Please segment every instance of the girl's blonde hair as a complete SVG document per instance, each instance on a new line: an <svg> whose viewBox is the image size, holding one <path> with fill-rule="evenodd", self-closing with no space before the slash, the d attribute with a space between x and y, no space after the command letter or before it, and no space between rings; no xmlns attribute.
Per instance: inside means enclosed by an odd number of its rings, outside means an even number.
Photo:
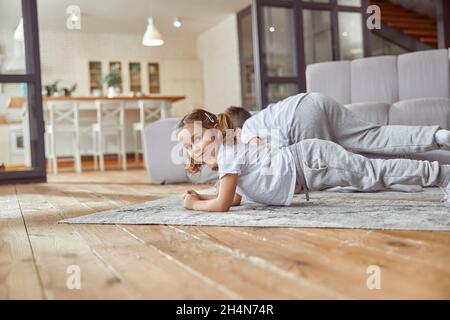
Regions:
<svg viewBox="0 0 450 320"><path fill-rule="evenodd" d="M182 130L185 126L189 124L193 124L196 122L201 122L202 129L216 129L220 131L222 135L223 141L228 141L227 136L227 130L232 130L236 129L236 128L228 115L224 113L221 113L217 115L206 110L202 109L194 109L193 111L183 117L178 124L177 127L178 130ZM190 174L194 174L200 172L202 164L196 163L191 157L189 163L186 167L186 171ZM233 135L233 142L236 143L236 139Z"/></svg>

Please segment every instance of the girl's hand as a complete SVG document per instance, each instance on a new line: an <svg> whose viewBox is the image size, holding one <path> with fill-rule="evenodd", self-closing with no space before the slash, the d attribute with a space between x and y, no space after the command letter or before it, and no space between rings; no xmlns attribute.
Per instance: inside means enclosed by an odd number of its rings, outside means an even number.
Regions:
<svg viewBox="0 0 450 320"><path fill-rule="evenodd" d="M195 197L199 200L201 200L201 196L194 190L186 190L185 195L186 197L186 195L190 195Z"/></svg>
<svg viewBox="0 0 450 320"><path fill-rule="evenodd" d="M190 194L186 194L184 198L184 202L183 205L185 209L187 209L192 210L195 202L199 201L199 199L195 196Z"/></svg>
<svg viewBox="0 0 450 320"><path fill-rule="evenodd" d="M241 197L238 195L236 195L236 190L238 174L231 173L233 174L226 174L221 180L218 195L213 195L209 194L205 195L198 195L195 191L191 190L186 191L183 204L184 208L192 210L215 212L225 212L229 210L232 205L238 205Z"/></svg>

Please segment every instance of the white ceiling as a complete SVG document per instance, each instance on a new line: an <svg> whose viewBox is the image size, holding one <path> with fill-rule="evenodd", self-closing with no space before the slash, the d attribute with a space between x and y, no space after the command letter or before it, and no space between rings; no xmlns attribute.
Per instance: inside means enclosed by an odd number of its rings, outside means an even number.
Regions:
<svg viewBox="0 0 450 320"><path fill-rule="evenodd" d="M143 34L146 28L148 16L153 16L157 27L163 34L185 36L197 35L213 26L231 14L239 11L250 4L252 0L38 0L39 23L41 31L66 31L66 20L68 16L65 11L69 5L78 5L81 10L81 31L89 33L116 33ZM20 0L0 0L0 28L7 28L11 29L17 26L20 9ZM173 19L179 16L183 24L181 28L173 28Z"/></svg>

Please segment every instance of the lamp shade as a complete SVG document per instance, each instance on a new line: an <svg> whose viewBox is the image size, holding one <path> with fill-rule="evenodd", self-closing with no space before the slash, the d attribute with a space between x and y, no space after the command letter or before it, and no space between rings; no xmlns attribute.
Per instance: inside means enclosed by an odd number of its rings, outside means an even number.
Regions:
<svg viewBox="0 0 450 320"><path fill-rule="evenodd" d="M148 20L148 25L145 33L143 37L142 44L145 46L160 46L164 44L161 33L157 30L154 24L153 20L154 19L150 17Z"/></svg>
<svg viewBox="0 0 450 320"><path fill-rule="evenodd" d="M24 40L24 31L23 22L23 18L20 18L20 20L16 29L15 28L14 36L14 40L21 42L25 41Z"/></svg>

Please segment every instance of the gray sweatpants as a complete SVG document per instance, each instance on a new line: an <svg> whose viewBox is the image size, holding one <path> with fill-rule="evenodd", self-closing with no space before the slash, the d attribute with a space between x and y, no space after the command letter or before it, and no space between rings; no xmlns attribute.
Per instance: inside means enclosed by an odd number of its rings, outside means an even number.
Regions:
<svg viewBox="0 0 450 320"><path fill-rule="evenodd" d="M433 136L440 126L414 126L392 125L382 126L367 122L358 118L349 110L331 98L319 93L308 93L301 101L296 110L290 133L290 143L293 144L302 140L315 138L332 141L353 152L360 153L386 154L397 155L423 152L439 148Z"/></svg>
<svg viewBox="0 0 450 320"><path fill-rule="evenodd" d="M287 147L293 155L297 171L297 177L301 177L302 173L306 186L309 190L321 190L333 187L351 187L355 191L378 191L387 189L394 185L447 186L450 180L450 165L439 165L437 161L431 162L406 159L372 159L348 151L341 146L330 141L315 139L307 139Z"/></svg>

